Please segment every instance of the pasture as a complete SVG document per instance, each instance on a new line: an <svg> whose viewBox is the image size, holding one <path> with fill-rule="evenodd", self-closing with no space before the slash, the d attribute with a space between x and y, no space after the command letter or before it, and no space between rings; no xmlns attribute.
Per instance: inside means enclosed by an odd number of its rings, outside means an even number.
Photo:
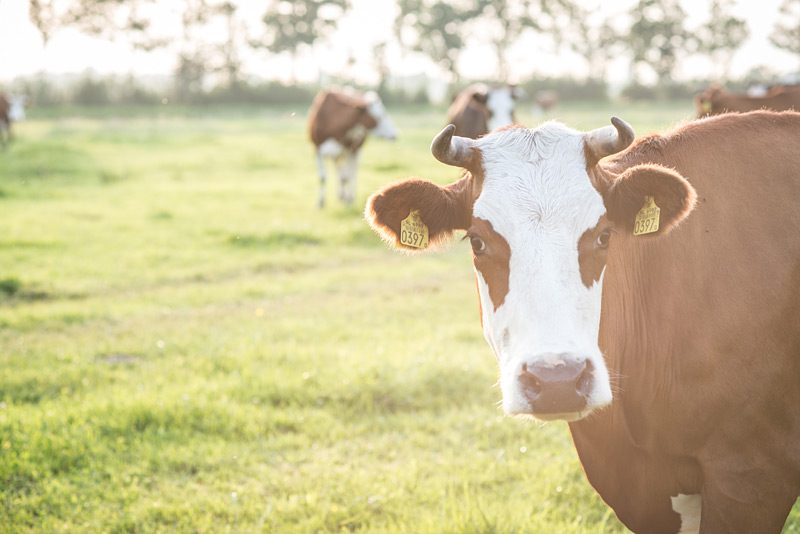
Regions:
<svg viewBox="0 0 800 534"><path fill-rule="evenodd" d="M482 335L468 244L456 240L444 253L409 257L388 249L361 219L366 196L386 183L415 174L444 184L457 178L457 170L435 162L427 147L444 120L444 108L388 108L401 134L396 143L369 140L362 155L356 207L347 210L337 201L337 180L328 177L328 208L316 210L317 172L305 131L305 108L174 109L167 106L152 110L31 110L29 121L16 125L17 141L0 158L0 532L211 533L627 533L585 480L564 423L537 424L502 416L495 360ZM547 114L583 131L605 125L614 114L628 120L639 135L660 131L693 114L691 101L683 104L563 105ZM783 532L800 532L800 507L796 506ZM523 108L517 119L532 127L534 120Z"/></svg>

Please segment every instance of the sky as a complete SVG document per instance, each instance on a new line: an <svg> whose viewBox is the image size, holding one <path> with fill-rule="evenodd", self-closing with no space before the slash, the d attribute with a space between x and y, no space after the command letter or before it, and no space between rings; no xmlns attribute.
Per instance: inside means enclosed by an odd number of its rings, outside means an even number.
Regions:
<svg viewBox="0 0 800 534"><path fill-rule="evenodd" d="M62 30L44 48L41 37L28 18L28 0L0 0L0 84L20 76L31 75L41 71L52 73L79 73L89 69L99 73L150 75L167 75L174 69L174 56L164 51L147 54L133 49L124 43L107 42L81 34L72 29ZM373 45L391 36L396 7L395 0L352 0L353 10L339 21L339 28L326 45L317 47L312 54L302 58L294 68L300 80L316 81L322 73L348 76L367 84L376 82L373 58ZM755 66L766 65L780 75L800 71L799 58L772 46L768 39L778 15L779 0L736 0L735 13L747 20L751 36L734 57L731 72L732 76L742 76ZM581 75L584 67L580 59L567 53L556 54L543 39L528 38L510 50L511 82L521 81L535 73L543 75ZM496 65L492 49L476 39L466 45L461 57L461 72L467 78L487 78L492 76ZM424 74L434 77L440 74L435 66L415 55L402 52L398 45L390 44L386 50L394 76L410 76ZM253 75L288 80L293 70L287 57L268 59L262 55L251 53L246 59L245 71ZM715 73L715 67L706 60L698 59L685 62L676 77L700 77ZM688 17L688 25L697 24L707 16L709 0L681 0ZM636 0L603 0L604 15L624 14ZM255 22L265 3L260 0L240 0L243 9ZM629 74L628 61L619 60L611 64L610 78L626 78ZM166 6L178 0L167 0L158 6Z"/></svg>

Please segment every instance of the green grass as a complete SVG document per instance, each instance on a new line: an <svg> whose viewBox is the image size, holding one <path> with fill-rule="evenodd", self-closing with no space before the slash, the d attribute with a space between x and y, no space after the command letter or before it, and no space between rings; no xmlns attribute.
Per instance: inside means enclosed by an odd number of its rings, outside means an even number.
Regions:
<svg viewBox="0 0 800 534"><path fill-rule="evenodd" d="M393 111L402 136L395 144L370 140L362 156L358 207L349 210L336 202L335 180L330 180L328 209L316 211L317 172L305 134L305 109L175 110L159 109L83 114L79 110L31 111L32 119L17 126L17 141L0 160L0 532L149 533L153 532L598 533L626 532L586 482L564 424L537 425L501 416L494 359L481 334L472 271L465 244L458 242L441 254L411 258L387 249L363 222L360 211L367 194L388 182L416 174L444 183L457 179L457 171L434 162L427 147L442 124L443 109L413 108ZM584 105L562 107L551 114L582 130L605 125L612 114L626 118L640 134L662 130L691 115L691 106ZM795 511L784 532L800 532L800 514ZM519 120L533 124L523 108Z"/></svg>

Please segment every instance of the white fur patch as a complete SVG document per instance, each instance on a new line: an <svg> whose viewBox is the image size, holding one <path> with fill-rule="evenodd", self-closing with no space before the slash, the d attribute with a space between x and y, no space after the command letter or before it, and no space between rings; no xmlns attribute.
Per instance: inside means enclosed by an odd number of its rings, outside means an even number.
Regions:
<svg viewBox="0 0 800 534"><path fill-rule="evenodd" d="M585 231L596 226L605 209L602 197L592 185L585 168L583 134L556 123L548 123L535 130L518 128L499 131L478 140L485 172L483 189L474 206L474 216L487 220L508 243L511 251L509 266L509 290L502 305L495 310L491 307L485 280L479 277L485 335L499 359L504 410L510 414L530 414L530 403L518 380L523 368L557 354L572 359L588 359L593 369L593 388L587 397L586 411L579 414L564 414L573 420L609 403L612 397L608 373L598 343L602 285L602 279L588 288L582 283L577 248L578 241Z"/></svg>
<svg viewBox="0 0 800 534"><path fill-rule="evenodd" d="M8 116L10 120L16 122L24 120L26 116L25 113L25 105L27 101L27 97L23 95L14 95L9 97L9 107Z"/></svg>
<svg viewBox="0 0 800 534"><path fill-rule="evenodd" d="M379 98L375 95L368 106L368 111L373 118L377 121L376 127L369 132L376 137L391 140L395 139L397 136L397 132L395 127Z"/></svg>
<svg viewBox="0 0 800 534"><path fill-rule="evenodd" d="M324 157L335 159L341 156L344 151L344 147L340 143L334 139L328 139L322 143L319 147L318 151L321 156Z"/></svg>
<svg viewBox="0 0 800 534"><path fill-rule="evenodd" d="M675 497L671 497L672 505L673 510L681 516L681 528L678 534L699 534L700 529L702 502L700 494L685 495L687 494L680 494Z"/></svg>
<svg viewBox="0 0 800 534"><path fill-rule="evenodd" d="M487 126L490 132L498 128L513 124L513 112L515 105L515 101L510 87L491 88L488 92L486 104L491 113Z"/></svg>

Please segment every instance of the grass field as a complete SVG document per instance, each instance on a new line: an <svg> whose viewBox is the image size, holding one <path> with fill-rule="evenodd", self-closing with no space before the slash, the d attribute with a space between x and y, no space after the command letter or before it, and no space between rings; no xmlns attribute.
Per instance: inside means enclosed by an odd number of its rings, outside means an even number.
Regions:
<svg viewBox="0 0 800 534"><path fill-rule="evenodd" d="M447 252L411 258L388 249L361 220L366 195L389 181L417 174L444 184L457 178L457 171L433 161L427 146L444 121L442 109L412 108L391 111L402 136L394 143L371 140L363 152L357 207L347 210L336 201L335 180L329 182L328 209L316 210L316 167L305 134L305 109L171 109L150 110L32 110L30 120L17 126L17 142L0 157L0 532L407 533L626 533L586 481L563 422L540 425L502 417L494 356L481 335L473 275L466 244L457 241ZM606 125L612 114L627 119L640 135L666 128L693 113L691 103L668 106L565 105L550 114L581 130ZM784 532L800 532L797 506ZM520 122L534 124L523 108Z"/></svg>

